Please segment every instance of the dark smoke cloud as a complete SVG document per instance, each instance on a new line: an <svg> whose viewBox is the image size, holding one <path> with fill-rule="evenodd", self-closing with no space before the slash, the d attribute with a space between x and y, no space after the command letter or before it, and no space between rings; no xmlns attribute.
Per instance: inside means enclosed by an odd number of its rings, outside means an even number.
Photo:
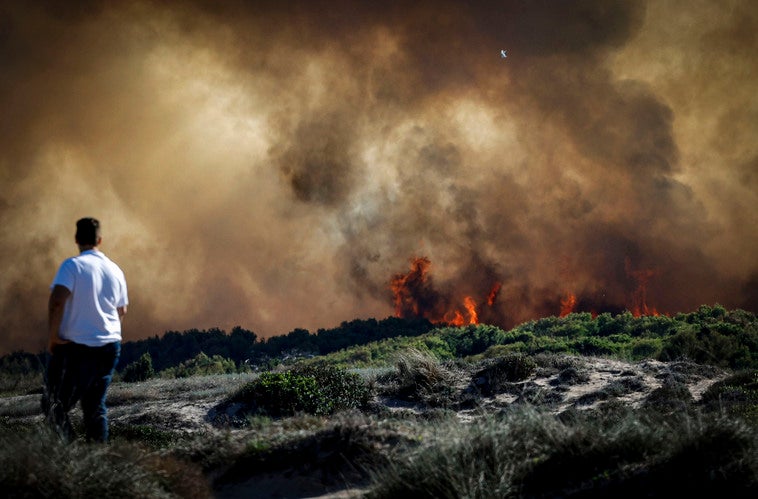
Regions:
<svg viewBox="0 0 758 499"><path fill-rule="evenodd" d="M274 146L273 154L282 174L297 199L304 202L329 205L335 205L343 202L350 191L354 173L360 160L353 149L355 140L350 125L351 117L346 114L337 114L319 109L314 117L305 117L295 128L286 144Z"/></svg>
<svg viewBox="0 0 758 499"><path fill-rule="evenodd" d="M758 14L751 1L733 1L726 7L707 2L545 1L459 2L156 2L49 1L27 5L10 0L0 2L0 255L4 266L0 283L0 352L44 347L47 288L59 262L73 253L74 220L97 215L105 225L104 250L126 270L132 301L126 329L127 340L149 336L171 329L246 326L266 337L300 327L327 327L352 318L394 314L391 277L408 271L411 257L429 257L434 307L456 307L469 295L479 305L481 320L507 326L528 318L559 313L563 296L574 293L580 310L621 311L639 298L639 276L648 274L646 300L661 312L687 311L705 302L755 308L758 230L756 61ZM497 283L501 286L493 306L483 305Z"/></svg>

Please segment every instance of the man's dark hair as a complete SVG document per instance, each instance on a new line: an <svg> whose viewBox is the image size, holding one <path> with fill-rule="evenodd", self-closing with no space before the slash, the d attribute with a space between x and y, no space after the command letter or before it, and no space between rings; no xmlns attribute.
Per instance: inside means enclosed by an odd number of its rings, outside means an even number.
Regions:
<svg viewBox="0 0 758 499"><path fill-rule="evenodd" d="M88 217L78 220L76 224L77 228L75 237L78 244L83 245L96 245L99 237L100 239L100 224L97 219Z"/></svg>

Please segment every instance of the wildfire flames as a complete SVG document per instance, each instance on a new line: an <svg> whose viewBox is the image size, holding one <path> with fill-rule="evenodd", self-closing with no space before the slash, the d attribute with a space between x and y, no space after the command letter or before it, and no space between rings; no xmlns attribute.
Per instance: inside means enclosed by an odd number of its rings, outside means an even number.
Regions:
<svg viewBox="0 0 758 499"><path fill-rule="evenodd" d="M567 293L561 300L561 306L560 317L564 317L575 311L577 300L576 296L572 293Z"/></svg>
<svg viewBox="0 0 758 499"><path fill-rule="evenodd" d="M424 317L434 323L458 326L470 325L479 323L479 314L474 297L465 295L460 302L455 302L437 291L430 276L431 261L426 257L412 258L409 272L397 274L391 279L390 286L394 297L395 313L396 317ZM492 307L496 300L502 284L497 282L490 289L485 299L486 306Z"/></svg>
<svg viewBox="0 0 758 499"><path fill-rule="evenodd" d="M494 307L502 288L502 282L495 282L481 300L481 308L474 296L461 294L440 292L435 286L431 276L432 261L426 257L416 257L411 260L408 272L394 275L389 283L393 295L395 315L402 318L423 317L436 324L447 324L455 326L479 324L481 312ZM629 297L629 302L626 307L635 317L646 315L660 315L655 307L647 306L647 291L650 280L660 274L657 269L634 269L628 257L625 262L625 269L628 276L634 280L635 286ZM565 292L560 299L559 317L564 317L574 312L590 309L585 301L580 300L574 292ZM594 318L598 313L593 306L590 310ZM615 310L619 307L603 307Z"/></svg>
<svg viewBox="0 0 758 499"><path fill-rule="evenodd" d="M636 287L632 295L631 313L636 317L644 315L660 315L654 307L648 307L647 302L647 287L650 279L658 275L659 271L656 269L633 269L629 257L625 261L625 266L627 274L634 279L636 283Z"/></svg>
<svg viewBox="0 0 758 499"><path fill-rule="evenodd" d="M396 317L423 316L422 311L426 302L424 296L429 294L431 287L428 276L428 271L432 261L425 257L412 259L410 271L405 274L398 274L393 277L391 281L391 288L394 295L395 313Z"/></svg>
<svg viewBox="0 0 758 499"><path fill-rule="evenodd" d="M493 306L502 287L502 285L500 282L496 282L493 286L488 295L487 300L487 305L491 307Z"/></svg>

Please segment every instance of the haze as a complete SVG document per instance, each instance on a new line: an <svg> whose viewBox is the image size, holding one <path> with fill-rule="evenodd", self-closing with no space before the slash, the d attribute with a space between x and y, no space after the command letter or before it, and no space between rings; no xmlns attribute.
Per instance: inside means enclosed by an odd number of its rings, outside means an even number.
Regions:
<svg viewBox="0 0 758 499"><path fill-rule="evenodd" d="M585 1L419 2L67 1L29 2L0 0L0 353L45 348L48 287L61 260L77 253L73 238L76 218L95 215L103 223L103 251L125 269L131 301L123 338L130 341L177 329L243 326L265 337L302 327L312 331L357 318L384 318L395 313L390 281L417 257L428 257L435 293L456 304L468 296L481 305L497 282L501 285L488 319L506 327L527 319L560 313L562 296L576 294L578 309L619 311L629 307L640 284L634 273L647 273L646 302L662 313L689 311L704 303L758 310L758 91L758 5L752 1Z"/></svg>

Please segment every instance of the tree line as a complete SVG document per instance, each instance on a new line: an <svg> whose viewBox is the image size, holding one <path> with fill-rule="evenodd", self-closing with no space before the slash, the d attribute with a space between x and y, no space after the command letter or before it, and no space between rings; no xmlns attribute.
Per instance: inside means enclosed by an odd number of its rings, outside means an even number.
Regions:
<svg viewBox="0 0 758 499"><path fill-rule="evenodd" d="M437 329L436 340L459 355L477 354L494 345L501 345L509 351L532 353L540 351L562 351L587 355L612 355L626 349L633 358L660 358L664 360L686 357L697 362L740 368L758 366L758 325L755 314L742 310L729 311L719 305L709 306L703 305L693 312L672 316L647 316L635 318L629 312L615 315L605 314L595 317L585 313L570 314L566 317L548 317L524 323L508 331L492 326L482 325L466 328L447 328L437 326L422 318L360 319L341 323L338 327L311 332L305 329L295 329L287 334L263 339L254 332L238 326L228 332L218 328L171 331L145 339L124 342L117 369L119 373L148 353L155 373L172 369L180 371L202 354L211 359L229 360L238 368L268 368L279 361L294 357L320 356L392 338L419 337ZM14 376L43 372L45 363L45 353L14 352L0 358L0 374Z"/></svg>
<svg viewBox="0 0 758 499"><path fill-rule="evenodd" d="M391 317L382 320L370 319L343 322L336 328L320 329L313 333L305 329L295 329L287 334L263 339L254 332L237 326L229 332L216 328L204 330L192 329L181 332L169 331L163 335L140 340L124 342L117 370L120 371L146 353L150 355L154 369L158 372L178 366L202 353L210 357L217 356L234 361L238 367L245 365L266 365L274 360L290 356L312 356L323 355L356 345L360 345L398 336L418 336L431 330L434 326L425 319L404 319Z"/></svg>

